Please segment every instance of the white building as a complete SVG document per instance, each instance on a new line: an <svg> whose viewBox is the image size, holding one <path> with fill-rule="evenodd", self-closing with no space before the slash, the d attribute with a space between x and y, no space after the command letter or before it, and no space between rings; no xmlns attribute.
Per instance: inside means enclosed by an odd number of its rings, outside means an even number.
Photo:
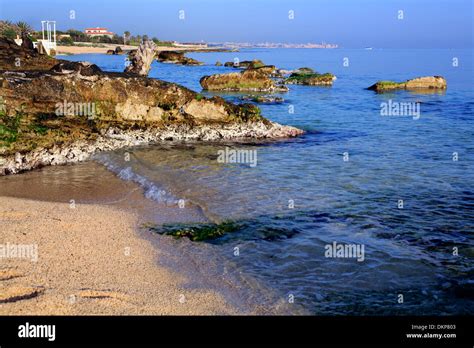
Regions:
<svg viewBox="0 0 474 348"><path fill-rule="evenodd" d="M107 36L110 38L112 38L114 34L113 32L109 32L107 28L103 27L97 27L93 28L86 28L84 32L87 35L92 37L99 36Z"/></svg>

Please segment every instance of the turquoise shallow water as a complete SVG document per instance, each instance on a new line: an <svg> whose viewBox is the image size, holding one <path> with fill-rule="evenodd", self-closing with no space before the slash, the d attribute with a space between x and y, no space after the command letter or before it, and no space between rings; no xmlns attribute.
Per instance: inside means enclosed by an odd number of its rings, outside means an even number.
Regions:
<svg viewBox="0 0 474 348"><path fill-rule="evenodd" d="M261 49L238 52L194 53L188 55L205 62L205 66L185 67L154 62L150 76L178 83L200 92L199 80L202 75L229 72L232 68L214 67L215 61L258 59L281 68L290 69L307 66L321 72L332 72L338 77L332 88L290 86L290 92L281 94L286 102L276 105L261 105L262 113L272 120L306 129L307 133L296 139L260 144L228 144L231 148L256 150L258 163L254 168L244 164L222 164L217 161L218 153L226 144L158 145L129 150L133 155L128 163L124 161L123 151L100 155L98 159L125 179L138 181L146 188L149 198L176 204L179 199L196 204L210 220L219 221L230 219L242 222L242 228L237 232L212 242L222 254L237 264L243 273L251 275L275 289L282 297L292 299L315 314L450 314L473 313L474 284L473 247L474 217L474 130L473 67L472 50L347 50ZM401 80L426 75L442 75L448 80L448 90L442 93L420 94L403 91L380 95L364 89L379 80ZM380 104L387 101L420 103L420 119L407 116L380 116ZM360 262L353 258L325 258L325 247L333 243L364 245L364 261ZM82 55L66 57L72 60L88 60L109 71L123 71L124 56ZM238 102L240 94L219 94L231 101ZM459 66L453 67L453 57L458 58ZM398 207L399 200L403 200L403 210ZM457 153L458 160L453 162L453 153Z"/></svg>

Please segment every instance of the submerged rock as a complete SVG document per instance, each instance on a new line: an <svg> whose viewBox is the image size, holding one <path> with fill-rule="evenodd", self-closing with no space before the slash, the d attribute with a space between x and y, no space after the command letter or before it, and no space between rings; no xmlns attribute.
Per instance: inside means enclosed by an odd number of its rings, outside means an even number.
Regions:
<svg viewBox="0 0 474 348"><path fill-rule="evenodd" d="M332 86L333 82L336 78L333 74L330 73L320 74L316 72L310 68L300 68L294 72L287 78L284 81L285 84L298 84L302 85L325 86Z"/></svg>
<svg viewBox="0 0 474 348"><path fill-rule="evenodd" d="M447 88L447 82L443 77L439 76L429 76L425 77L421 77L405 81L406 82L379 81L366 89L373 90L377 92L381 92L401 89L412 90L420 90L427 89L425 90L439 89L443 90Z"/></svg>
<svg viewBox="0 0 474 348"><path fill-rule="evenodd" d="M157 60L164 63L168 63L186 65L203 65L203 63L196 60L195 59L186 57L183 52L171 51L160 51L157 57Z"/></svg>
<svg viewBox="0 0 474 348"><path fill-rule="evenodd" d="M241 72L230 73L226 74L218 74L209 76L205 76L200 79L200 83L203 89L217 91L255 91L272 92L279 91L284 92L289 91L287 87L277 84L264 73L258 69L248 69Z"/></svg>
<svg viewBox="0 0 474 348"><path fill-rule="evenodd" d="M251 101L256 103L271 104L276 104L283 103L284 99L281 97L262 95L246 95L248 96L244 96L240 97L241 100L246 101Z"/></svg>

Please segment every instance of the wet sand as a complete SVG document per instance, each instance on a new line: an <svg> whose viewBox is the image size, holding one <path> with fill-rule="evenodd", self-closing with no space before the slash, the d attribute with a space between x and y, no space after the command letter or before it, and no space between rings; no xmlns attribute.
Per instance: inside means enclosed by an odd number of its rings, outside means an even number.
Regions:
<svg viewBox="0 0 474 348"><path fill-rule="evenodd" d="M16 176L0 178L0 246L4 252L0 260L0 315L96 314L111 315L155 314L160 315L239 314L255 312L235 308L219 291L198 287L190 287L186 276L163 265L169 253L153 244L139 225L147 211L152 213L156 220L177 220L183 214L172 207L161 207L143 198L140 189L132 183L121 181L98 164L89 163L74 167L100 179L108 184L88 187L78 180L68 179L61 170L71 171L66 167L44 168L58 173L43 176L37 172L25 173L23 178ZM5 254L5 248L14 248L20 245L32 245L31 253L24 254L25 258ZM99 200L100 204L88 204L93 200ZM36 263L33 249L37 247ZM125 210L124 206L138 208Z"/></svg>

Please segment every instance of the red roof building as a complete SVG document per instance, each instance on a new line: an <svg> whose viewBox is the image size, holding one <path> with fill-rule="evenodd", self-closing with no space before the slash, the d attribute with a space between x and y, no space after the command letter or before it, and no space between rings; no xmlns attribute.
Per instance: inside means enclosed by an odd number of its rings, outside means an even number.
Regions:
<svg viewBox="0 0 474 348"><path fill-rule="evenodd" d="M86 28L84 32L86 35L91 36L107 36L111 38L113 37L114 33L107 30L107 28L103 27L98 27L94 28Z"/></svg>

